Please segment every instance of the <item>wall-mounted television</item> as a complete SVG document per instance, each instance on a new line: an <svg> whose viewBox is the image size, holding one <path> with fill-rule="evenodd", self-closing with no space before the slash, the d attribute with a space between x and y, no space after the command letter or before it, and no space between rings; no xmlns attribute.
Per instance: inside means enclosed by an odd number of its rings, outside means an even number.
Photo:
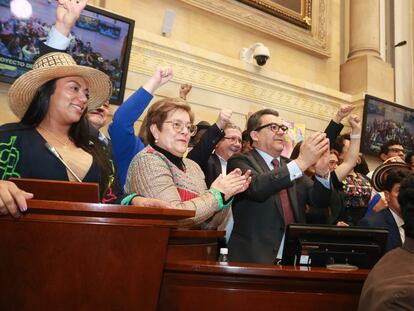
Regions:
<svg viewBox="0 0 414 311"><path fill-rule="evenodd" d="M399 105L370 95L366 95L364 103L361 146L361 152L373 155L378 155L381 147L386 141L393 140L400 142L407 152L414 151L414 109Z"/></svg>
<svg viewBox="0 0 414 311"><path fill-rule="evenodd" d="M347 227L328 225L291 224L287 226L283 251L282 265L297 265L301 264L301 258L306 257L307 261L305 265L315 266L342 265L352 265L361 268L371 268L383 255L388 234L388 230L383 228Z"/></svg>
<svg viewBox="0 0 414 311"><path fill-rule="evenodd" d="M113 84L113 93L111 97L111 104L121 104L123 100L134 28L134 20L88 5L83 11L72 31L72 39L67 52L72 55L78 64L94 67L108 74ZM46 39L49 31L55 20L57 1L47 0L30 0L34 14L27 20L17 20L10 11L10 0L0 0L0 81L10 83L24 73L31 69L34 61L39 52L39 44Z"/></svg>

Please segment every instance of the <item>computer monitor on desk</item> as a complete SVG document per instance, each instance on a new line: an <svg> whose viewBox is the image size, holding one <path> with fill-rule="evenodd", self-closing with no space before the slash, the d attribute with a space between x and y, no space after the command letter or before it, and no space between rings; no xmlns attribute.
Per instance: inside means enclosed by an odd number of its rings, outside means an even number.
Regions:
<svg viewBox="0 0 414 311"><path fill-rule="evenodd" d="M287 227L284 246L283 250L282 265L297 265L301 264L301 257L308 256L307 264L313 266L320 266L324 267L333 264L346 264L356 266L360 268L371 268L381 257L384 253L388 233L387 229L377 228L351 227L344 227L325 225L314 225L292 224Z"/></svg>

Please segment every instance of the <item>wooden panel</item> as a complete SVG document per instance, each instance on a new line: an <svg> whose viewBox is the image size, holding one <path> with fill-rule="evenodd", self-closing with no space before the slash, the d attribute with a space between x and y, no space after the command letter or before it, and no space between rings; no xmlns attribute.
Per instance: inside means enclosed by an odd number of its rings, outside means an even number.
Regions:
<svg viewBox="0 0 414 311"><path fill-rule="evenodd" d="M325 269L284 267L265 265L225 265L218 263L188 261L166 264L160 300L160 310L193 310L195 304L198 310L270 310L274 309L281 310L332 310L333 306L336 310L356 310L361 289L368 272L367 270L360 270L352 272L336 272Z"/></svg>
<svg viewBox="0 0 414 311"><path fill-rule="evenodd" d="M224 237L226 231L202 230L172 230L169 239L167 255L167 263L174 262L181 260L198 260L215 261L217 257L218 239Z"/></svg>
<svg viewBox="0 0 414 311"><path fill-rule="evenodd" d="M60 201L34 200L28 200L28 212L23 214L19 220L22 221L31 221L35 220L63 222L103 223L134 225L155 225L172 227L177 226L177 220L195 216L195 211L191 210L176 209L144 208L136 206L126 206L111 204L77 203ZM0 220L4 218L0 216Z"/></svg>
<svg viewBox="0 0 414 311"><path fill-rule="evenodd" d="M97 183L60 181L39 179L19 178L12 178L8 180L15 183L19 188L31 193L33 193L36 200L54 200L63 201L80 202L99 203L99 187Z"/></svg>
<svg viewBox="0 0 414 311"><path fill-rule="evenodd" d="M118 310L122 309L141 310L155 310L160 286L162 271L165 259L169 228L126 226L41 222L23 222L1 221L0 225L2 236L0 243L0 255L1 259L0 272L0 291L2 295L0 302L0 310Z"/></svg>
<svg viewBox="0 0 414 311"><path fill-rule="evenodd" d="M0 310L156 310L167 249L170 227L178 225L176 220L194 216L194 211L97 204L51 201L29 200L27 212L17 219L7 216L0 217L0 294Z"/></svg>

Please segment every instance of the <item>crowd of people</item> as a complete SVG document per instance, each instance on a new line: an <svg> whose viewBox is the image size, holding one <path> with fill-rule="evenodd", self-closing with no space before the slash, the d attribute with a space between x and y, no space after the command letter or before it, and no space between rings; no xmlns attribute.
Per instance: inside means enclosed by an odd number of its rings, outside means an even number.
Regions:
<svg viewBox="0 0 414 311"><path fill-rule="evenodd" d="M52 26L38 18L32 18L25 20L21 20L14 17L7 19L0 19L0 52L3 57L11 57L21 60L31 62L39 56L42 42L45 41ZM98 50L97 52L89 41L85 42L75 32L71 31L70 43L66 50L73 57L77 64L92 67L106 73L109 77L112 84L112 96L117 97L120 91L122 75L122 65L117 58L111 59L105 58ZM28 69L24 69L15 71L16 77Z"/></svg>
<svg viewBox="0 0 414 311"><path fill-rule="evenodd" d="M412 203L413 179L413 155L407 155L408 164L404 163L406 147L402 140L383 142L379 157L384 162L368 177L366 168L362 171L363 158L359 152L361 136L361 119L352 113L353 105L342 104L324 132L317 132L307 137L294 148L289 158L282 155L288 128L277 111L267 108L255 112L249 117L244 131L231 122L232 111L223 109L214 125L204 123L204 132L189 146L191 138L196 136L198 128L194 123L194 113L185 99L192 87L183 86L180 93L181 98L163 98L150 105L154 92L174 78L172 67L157 68L152 76L117 110L109 127L109 138L100 132L108 114L108 99L112 94L110 78L102 71L77 64L70 55L55 49L50 39L47 46L40 49L48 52L37 59L32 70L17 79L9 91L9 106L20 121L0 126L0 212L18 217L27 210L27 200L33 198L33 194L21 190L8 178L18 177L97 182L100 187L100 198L103 203L195 210L195 216L180 222L182 228L225 229L230 261L238 262L272 264L279 258L286 225L294 223L313 223L343 226L380 226L389 229L386 250L397 256L393 249L401 247L412 251L414 230ZM86 2L67 3L60 0L55 28L69 33ZM149 105L139 136L135 135L133 125ZM340 135L346 117L352 130L349 134Z"/></svg>
<svg viewBox="0 0 414 311"><path fill-rule="evenodd" d="M394 120L390 119L383 119L379 120L375 119L371 122L373 123L368 123L366 131L367 135L367 139L363 142L367 150L372 149L378 151L382 145L388 141L393 140L399 140L402 146L403 144L407 150L414 150L414 137L412 131L407 128L403 122L398 122Z"/></svg>

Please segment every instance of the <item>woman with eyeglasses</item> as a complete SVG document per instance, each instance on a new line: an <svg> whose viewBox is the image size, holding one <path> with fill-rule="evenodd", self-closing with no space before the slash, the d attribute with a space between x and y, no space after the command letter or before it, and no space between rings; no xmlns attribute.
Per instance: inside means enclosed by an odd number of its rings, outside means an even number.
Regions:
<svg viewBox="0 0 414 311"><path fill-rule="evenodd" d="M250 182L250 171L243 175L240 170L236 169L225 176L220 175L212 184L209 190L207 189L203 173L199 166L193 161L183 157L187 149L190 138L196 133L196 127L193 123L194 116L189 105L181 99L166 98L155 103L151 106L147 114L146 136L150 144L136 155L132 161L128 171L125 188L127 193L137 193L142 196L165 200L175 207L185 209L192 209L196 211L195 217L182 221L180 226L189 227L197 227L217 213L216 217L220 218L225 213L218 213L230 205L232 196L247 189ZM217 223L221 222L217 219Z"/></svg>

